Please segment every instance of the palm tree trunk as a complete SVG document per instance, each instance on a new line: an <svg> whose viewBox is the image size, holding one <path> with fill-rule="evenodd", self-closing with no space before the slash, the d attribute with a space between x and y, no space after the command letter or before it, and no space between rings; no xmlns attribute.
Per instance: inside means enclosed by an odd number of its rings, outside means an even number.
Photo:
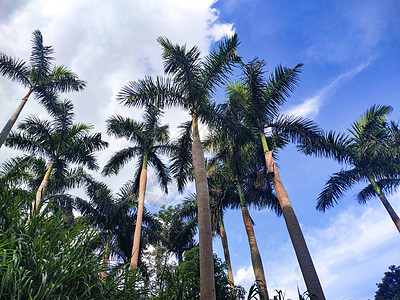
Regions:
<svg viewBox="0 0 400 300"><path fill-rule="evenodd" d="M214 271L212 240L211 216L210 212L209 195L203 148L200 140L197 117L193 115L193 139L192 150L194 174L198 208L199 238L200 273L200 296L202 300L215 300L216 298L215 290Z"/></svg>
<svg viewBox="0 0 400 300"><path fill-rule="evenodd" d="M52 160L48 168L40 185L36 193L36 197L35 202L32 203L32 212L38 209L39 207L46 188L48 184L48 180L51 173L54 162Z"/></svg>
<svg viewBox="0 0 400 300"><path fill-rule="evenodd" d="M400 221L399 217L394 210L379 187L376 183L372 176L368 175L367 176L368 180L369 180L373 187L376 193L393 221L398 231L400 232Z"/></svg>
<svg viewBox="0 0 400 300"><path fill-rule="evenodd" d="M39 209L41 203L42 197L43 196L48 183L49 176L50 176L54 161L51 161L51 162L48 168L40 185L36 193L35 201L32 202L31 210L31 214L28 217L26 222L27 226L30 222L31 218L35 212L35 211Z"/></svg>
<svg viewBox="0 0 400 300"><path fill-rule="evenodd" d="M273 176L272 177L272 182L274 186L275 192L282 210L283 215L296 256L300 266L301 271L309 293L312 300L325 300L325 296L309 251L298 221L296 215L290 202L289 197L284 187L274 160L271 151L269 151L264 132L260 132L261 140L264 150L267 169L272 167Z"/></svg>
<svg viewBox="0 0 400 300"><path fill-rule="evenodd" d="M142 170L141 171L139 185L139 192L138 207L136 223L132 250L132 254L130 264L130 270L134 270L137 269L139 257L141 230L144 206L144 200L146 187L147 177L147 154L145 154L143 160Z"/></svg>
<svg viewBox="0 0 400 300"><path fill-rule="evenodd" d="M310 254L296 216L291 204L287 193L280 178L280 176L276 165L272 157L272 153L268 153L269 150L264 133L262 131L260 134L265 155L266 163L268 169L268 161L273 168L273 175L272 179L275 191L282 210L285 221L300 267L308 291L312 300L326 300L317 274Z"/></svg>
<svg viewBox="0 0 400 300"><path fill-rule="evenodd" d="M252 264L257 286L259 290L262 294L263 300L267 300L269 299L266 282L263 266L261 258L256 240L253 226L251 218L248 210L245 203L244 195L242 186L239 182L238 189L243 219L250 247Z"/></svg>
<svg viewBox="0 0 400 300"><path fill-rule="evenodd" d="M30 88L30 89L24 98L23 97L19 105L6 124L0 134L0 148L4 143L8 135L16 121L19 115L27 101L29 97L33 91L33 88Z"/></svg>
<svg viewBox="0 0 400 300"><path fill-rule="evenodd" d="M233 295L236 300L236 296L234 282L233 273L231 265L228 243L226 231L224 225L222 214L220 216L220 233L224 254L224 256L227 268L229 281L230 281L230 287Z"/></svg>
<svg viewBox="0 0 400 300"><path fill-rule="evenodd" d="M106 269L107 270L109 266L109 255L110 242L111 238L110 234L108 234L106 243L104 257L102 266L102 270L100 274L100 279L105 279L107 275Z"/></svg>

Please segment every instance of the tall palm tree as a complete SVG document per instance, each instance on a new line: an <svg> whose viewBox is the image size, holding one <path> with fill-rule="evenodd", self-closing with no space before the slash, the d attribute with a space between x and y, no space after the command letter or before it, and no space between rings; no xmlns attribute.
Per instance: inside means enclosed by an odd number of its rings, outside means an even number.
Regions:
<svg viewBox="0 0 400 300"><path fill-rule="evenodd" d="M248 238L250 249L252 265L257 285L260 291L263 299L269 299L264 270L255 235L252 220L248 211L245 193L248 189L245 186L246 174L249 160L246 161L246 157L249 158L249 148L254 140L251 130L244 125L244 115L242 109L243 104L240 89L241 91L240 83L228 85L227 92L229 99L227 103L222 104L217 106L216 124L212 128L210 136L205 143L208 149L214 151L214 155L211 161L222 162L223 164L222 168L228 171L229 180L225 180L225 184L231 180L231 189L236 190L238 195L244 224ZM271 203L275 197L271 195ZM221 169L221 166L216 167Z"/></svg>
<svg viewBox="0 0 400 300"><path fill-rule="evenodd" d="M136 145L125 148L115 153L107 163L102 171L104 175L118 174L122 166L135 156L139 156L139 161L134 180L134 192L139 192L138 209L130 267L130 269L136 269L138 265L140 244L141 228L143 214L147 175L148 162L153 166L156 171L162 188L167 192L167 186L170 181L169 172L167 168L160 158L160 155L170 153L170 147L168 140L168 125L160 126L161 109L155 106L149 105L146 109L144 116L144 122L140 123L121 116L114 116L107 120L107 131L109 135L113 135L118 138L125 138Z"/></svg>
<svg viewBox="0 0 400 300"><path fill-rule="evenodd" d="M52 57L53 49L51 46L44 46L42 34L39 30L35 30L32 35L32 50L30 59L31 65L28 67L26 62L20 59L16 59L3 53L0 53L0 74L18 82L28 89L27 94L22 99L19 105L4 127L0 134L0 147L2 146L24 106L32 93L33 93L41 103L45 103L53 99L46 96L47 92L66 92L83 90L86 85L84 81L78 79L77 75L70 71L64 66L55 66L53 63L54 58Z"/></svg>
<svg viewBox="0 0 400 300"><path fill-rule="evenodd" d="M279 117L279 109L285 103L286 99L294 89L298 82L298 75L302 65L300 64L291 69L286 67L278 66L267 81L264 77L264 69L265 63L262 61L254 60L247 64L242 64L243 68L244 78L243 83L244 89L242 93L245 100L244 110L247 115L247 123L260 138L264 153L267 172L271 175L276 195L279 201L286 224L308 291L313 299L324 300L325 298L322 288L313 263L298 221L283 184L273 157L273 151L278 145L271 138L269 146L266 137L266 133L272 132L283 141L301 142L312 139L315 140L319 137L319 131L313 123L307 120L297 117L283 116Z"/></svg>
<svg viewBox="0 0 400 300"><path fill-rule="evenodd" d="M137 82L131 82L121 89L118 99L126 106L143 106L156 103L160 106L178 106L189 112L192 120L191 126L186 126L186 137L190 136L189 131L192 135L192 152L194 175L198 205L200 256L200 265L201 299L215 300L215 291L213 263L212 236L208 189L203 149L198 128L198 121L207 119L210 112L210 97L217 87L226 77L236 56L236 49L238 45L238 40L236 34L220 44L217 50L212 52L202 60L197 45L188 50L183 46L175 45L166 38L159 37L158 42L163 46L164 71L169 75L173 76L172 81L159 78L155 80L149 77ZM172 172L178 179L178 187L181 191L189 177L188 168L179 169L172 166ZM188 163L176 163L182 167ZM189 158L185 156L177 159Z"/></svg>
<svg viewBox="0 0 400 300"><path fill-rule="evenodd" d="M46 172L36 192L36 198L32 205L32 213L39 208L51 175L52 174L55 182L63 181L67 174L69 164L76 164L79 166L85 166L91 170L96 170L99 168L94 153L107 147L108 143L102 140L100 133L91 134L93 126L81 123L73 124L74 115L72 102L68 100L53 102L53 105L47 107L48 112L54 119L50 121L46 120L42 120L34 116L30 116L23 122L18 125L19 133L11 132L6 141L6 145L19 150L25 151L43 159L46 161Z"/></svg>
<svg viewBox="0 0 400 300"><path fill-rule="evenodd" d="M400 141L398 138L398 127L395 123L388 124L386 120L392 109L390 106L382 106L374 105L362 115L360 119L354 122L349 130L350 135L329 132L323 137L319 143L311 144L304 144L303 149L305 153L328 157L351 166L352 168L342 170L333 174L327 182L323 190L318 197L317 209L325 211L328 207L333 207L341 197L345 191L349 190L357 183L364 181L369 182L369 185L358 194L358 199L359 203L364 203L373 195L378 196L391 218L400 233L400 219L386 198L383 191L390 192L400 184L400 162L399 155Z"/></svg>

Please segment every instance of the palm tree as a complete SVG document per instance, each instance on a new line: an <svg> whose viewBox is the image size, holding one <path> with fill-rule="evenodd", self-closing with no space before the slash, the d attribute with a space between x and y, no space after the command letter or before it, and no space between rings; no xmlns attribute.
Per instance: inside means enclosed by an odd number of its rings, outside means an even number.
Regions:
<svg viewBox="0 0 400 300"><path fill-rule="evenodd" d="M20 59L16 59L0 52L0 74L8 77L12 80L18 82L28 89L27 94L22 99L19 105L4 127L0 134L0 148L5 141L15 122L31 94L34 93L36 97L41 103L45 103L51 100L53 100L45 95L50 92L66 92L83 90L86 85L84 81L78 79L77 75L70 71L64 66L56 66L51 62L55 59L51 56L54 52L51 46L44 46L41 31L35 30L32 35L31 67L27 66L26 62Z"/></svg>
<svg viewBox="0 0 400 300"><path fill-rule="evenodd" d="M61 101L53 102L53 105L47 107L49 114L53 117L53 121L42 120L34 116L28 117L25 121L18 125L19 133L11 132L6 141L6 145L29 153L46 161L46 172L36 192L36 198L32 205L32 213L38 209L42 201L42 198L49 181L51 173L55 182L59 182L65 180L69 172L68 165L75 164L86 167L91 170L96 170L99 168L94 153L107 147L108 143L102 140L100 133L91 134L93 126L81 123L73 124L74 115L72 102L68 100Z"/></svg>
<svg viewBox="0 0 400 300"><path fill-rule="evenodd" d="M323 137L319 143L303 145L303 151L308 154L314 154L332 158L340 162L352 166L352 169L344 169L332 175L325 185L323 190L318 197L317 209L325 211L328 207L333 207L345 192L361 181L366 181L370 184L358 194L358 199L359 203L364 203L373 195L378 196L394 223L400 233L400 219L386 198L383 191L392 192L400 183L400 168L399 151L400 143L398 137L398 126L393 123L389 125L386 120L392 109L390 106L382 106L374 105L357 121L352 124L352 129L349 130L350 135L340 134L329 132Z"/></svg>
<svg viewBox="0 0 400 300"><path fill-rule="evenodd" d="M33 155L25 155L12 158L3 163L2 168L0 171L0 177L3 182L9 184L20 191L20 192L29 193L37 191L47 170L46 160L40 157L37 157ZM78 166L79 167L69 167L61 173L56 176L53 176L53 180L49 181L46 188L46 194L42 201L48 201L52 203L52 208L54 212L59 211L64 219L73 218L73 204L75 197L67 192L69 190L81 186L86 183L90 176L82 167Z"/></svg>
<svg viewBox="0 0 400 300"><path fill-rule="evenodd" d="M203 149L198 128L199 119L206 120L210 112L210 96L218 85L225 79L236 56L236 49L238 45L238 40L236 35L224 41L217 50L212 52L202 61L198 47L194 46L188 51L185 46L174 45L166 38L159 37L158 42L163 46L164 71L173 77L172 81L159 78L155 80L149 77L137 82L131 82L122 89L118 97L121 102L128 106L145 106L149 104L156 104L161 107L179 106L189 112L192 120L191 126L186 126L186 137L190 136L189 131L192 135L192 153L195 184L198 203L200 258L200 265L201 299L215 299L215 288L214 279L211 223L208 188ZM172 174L178 179L178 188L182 190L186 182L190 177L189 168L183 167L183 169L177 168L172 165ZM182 162L185 157L177 157L182 160L174 165L187 166L188 161Z"/></svg>
<svg viewBox="0 0 400 300"><path fill-rule="evenodd" d="M217 163L217 169L226 169L229 178L225 179L225 184L231 180L230 189L237 190L244 224L248 238L253 269L257 285L260 291L263 299L269 299L264 271L261 256L259 252L252 221L247 206L245 193L250 189L245 188L245 182L247 170L249 163L249 148L254 140L251 130L245 126L241 100L240 84L233 84L227 86L227 93L229 97L229 102L217 106L216 125L212 129L210 136L205 143L208 149L216 152L210 163ZM270 201L272 203L274 198L271 194ZM218 162L224 165L218 164Z"/></svg>
<svg viewBox="0 0 400 300"><path fill-rule="evenodd" d="M311 139L316 140L319 136L319 131L313 123L307 120L297 117L283 116L279 118L279 108L285 103L286 99L294 89L298 81L298 75L302 65L300 64L291 69L277 65L274 72L267 81L265 80L263 68L266 64L262 61L254 60L247 64L243 64L244 78L244 88L241 92L245 101L244 110L247 116L247 123L261 139L267 171L271 175L276 195L279 201L286 224L308 291L313 299L323 300L325 297L319 280L298 221L288 196L281 179L273 157L273 152L274 148L280 147L275 139L270 139L270 144L268 145L266 137L266 133L273 132L274 136L278 137L283 147L288 141L297 142L307 141Z"/></svg>
<svg viewBox="0 0 400 300"><path fill-rule="evenodd" d="M143 214L147 175L147 167L149 162L155 169L162 188L167 192L167 186L170 181L169 172L159 156L163 154L168 154L170 150L170 146L168 143L168 125L160 126L159 121L161 115L161 111L158 107L149 105L146 109L144 116L144 122L140 123L121 116L114 116L107 120L107 131L109 135L113 135L118 138L124 137L136 145L125 148L115 153L108 162L102 171L104 175L118 174L122 166L135 156L139 156L139 161L134 180L134 192L139 192L138 209L130 267L130 269L136 269L138 265L140 244L141 228Z"/></svg>
<svg viewBox="0 0 400 300"><path fill-rule="evenodd" d="M131 229L134 225L137 217L137 198L132 194L130 181L121 188L119 194L115 195L112 192L104 183L98 182L90 178L87 183L85 190L90 201L80 198L75 198L75 207L83 215L88 216L90 222L104 233L103 244L104 242L104 255L102 269L100 277L104 279L109 268L109 259L111 255L121 258L125 261L129 261L131 249L128 245L132 245L133 238ZM156 231L159 227L158 222L148 213L144 210L143 222L147 227L151 227L151 230ZM125 250L129 247L129 251Z"/></svg>

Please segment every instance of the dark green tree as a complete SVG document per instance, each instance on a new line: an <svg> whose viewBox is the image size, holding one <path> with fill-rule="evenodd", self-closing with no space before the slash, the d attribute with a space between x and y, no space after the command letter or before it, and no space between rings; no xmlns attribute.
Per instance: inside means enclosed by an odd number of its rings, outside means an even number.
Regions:
<svg viewBox="0 0 400 300"><path fill-rule="evenodd" d="M197 247L185 252L183 263L179 265L176 269L167 270L165 273L166 284L165 289L156 299L200 299L200 277L199 254L199 248ZM214 277L216 289L216 299L227 300L234 299L244 299L243 289L241 287L237 287L237 298L232 295L230 288L229 280L225 272L225 266L215 254L213 257L215 274Z"/></svg>
<svg viewBox="0 0 400 300"><path fill-rule="evenodd" d="M2 146L32 92L41 103L47 103L52 100L46 95L50 92L66 92L83 90L86 84L84 81L78 79L77 75L70 71L64 66L55 66L53 63L54 58L52 57L53 49L51 46L44 46L41 31L35 30L32 35L32 50L30 59L31 65L28 67L26 62L20 59L16 59L0 52L0 74L9 78L14 81L18 82L28 89L27 94L22 99L19 105L4 127L0 134L0 147Z"/></svg>
<svg viewBox="0 0 400 300"><path fill-rule="evenodd" d="M385 272L381 283L377 284L378 288L378 289L375 294L375 300L395 300L400 299L400 266L391 265L390 267L389 265L389 271Z"/></svg>
<svg viewBox="0 0 400 300"><path fill-rule="evenodd" d="M162 245L164 245L168 253L174 253L178 259L179 264L182 263L183 259L184 252L191 249L197 245L194 238L197 230L198 223L197 218L187 219L178 218L176 215L181 209L181 205L175 205L177 206L162 207L161 210L157 213L157 217L161 220L162 224L161 241Z"/></svg>

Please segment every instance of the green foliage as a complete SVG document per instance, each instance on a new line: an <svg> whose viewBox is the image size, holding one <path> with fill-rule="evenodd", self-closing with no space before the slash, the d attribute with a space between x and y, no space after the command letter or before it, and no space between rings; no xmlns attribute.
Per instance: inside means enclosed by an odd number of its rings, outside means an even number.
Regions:
<svg viewBox="0 0 400 300"><path fill-rule="evenodd" d="M26 212L19 207L25 207L31 200L20 196L2 184L0 188L0 229L2 233L0 240L0 299L139 299L146 291L137 287L141 282L134 273L131 277L125 270L125 266L113 270L104 282L99 277L102 253L96 253L96 249L100 246L100 236L98 231L91 228L84 219L79 218L71 223L64 222L58 214L50 214L49 205L33 219L30 224L26 225Z"/></svg>
<svg viewBox="0 0 400 300"><path fill-rule="evenodd" d="M162 271L164 283L158 293L153 299L200 299L200 278L199 255L199 248L196 247L185 252L184 261L177 267L170 267L164 266ZM227 299L225 300L234 299L230 289L229 280L225 272L226 267L218 257L214 254L215 287L216 285L216 299L218 300ZM244 299L244 291L242 287L238 286L236 287L237 299Z"/></svg>
<svg viewBox="0 0 400 300"><path fill-rule="evenodd" d="M378 289L375 294L375 300L393 300L400 299L400 266L391 265L390 267L389 265L389 271L385 272L381 283L377 284L378 288Z"/></svg>

